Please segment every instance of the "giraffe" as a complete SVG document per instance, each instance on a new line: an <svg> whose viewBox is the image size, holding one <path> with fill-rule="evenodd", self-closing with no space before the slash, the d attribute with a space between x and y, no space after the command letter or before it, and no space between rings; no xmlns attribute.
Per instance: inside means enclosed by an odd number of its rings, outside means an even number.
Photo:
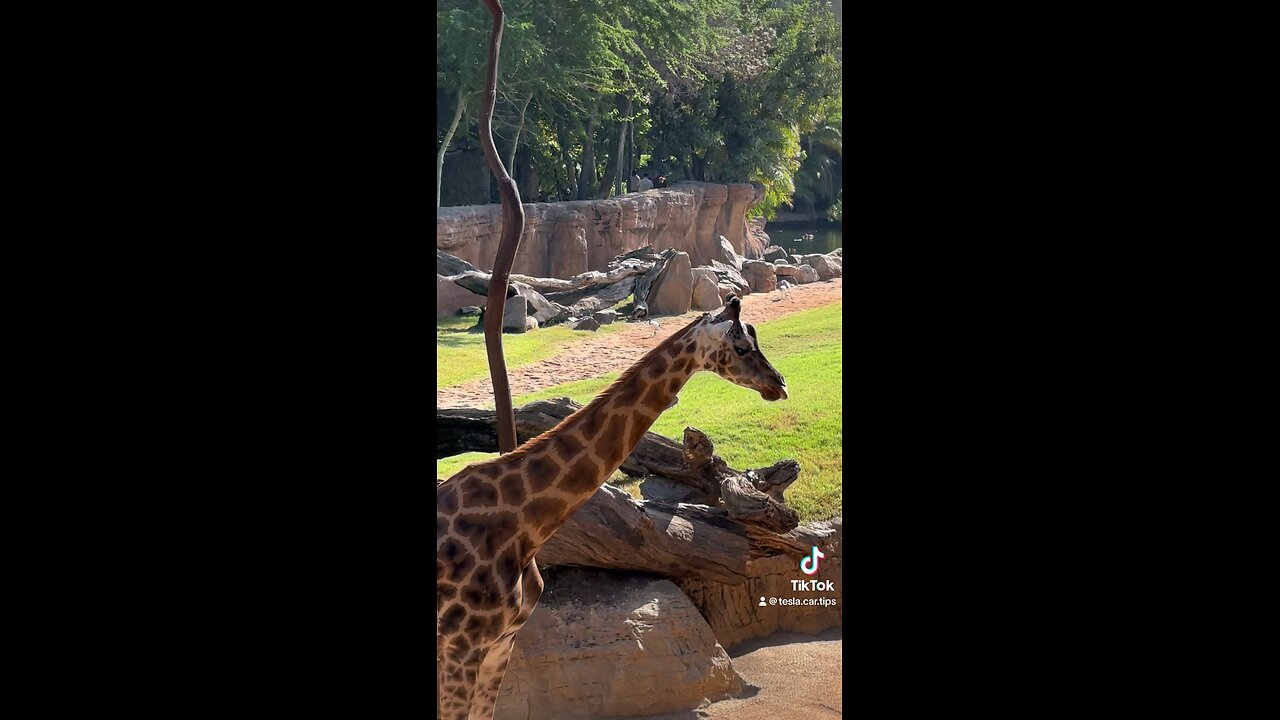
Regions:
<svg viewBox="0 0 1280 720"><path fill-rule="evenodd" d="M756 390L767 402L788 398L785 380L764 357L757 343L755 328L740 321L741 299L730 295L724 308L713 316L708 312L655 347L594 400L545 433L508 454L467 467L437 486L437 627L438 717L449 720L491 720L516 634L532 614L544 586L534 559L535 553L616 470L663 411L675 404L677 394L695 372L711 370L733 383Z"/></svg>

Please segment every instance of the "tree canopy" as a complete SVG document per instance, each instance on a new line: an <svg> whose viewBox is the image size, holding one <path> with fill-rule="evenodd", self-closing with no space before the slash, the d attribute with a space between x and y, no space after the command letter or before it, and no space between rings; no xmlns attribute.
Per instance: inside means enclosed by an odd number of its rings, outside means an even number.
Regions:
<svg viewBox="0 0 1280 720"><path fill-rule="evenodd" d="M825 0L633 0L625 5L594 0L504 0L506 19L494 124L495 141L526 202L605 197L627 189L617 183L636 174L722 182L757 182L764 186L767 200L757 211L768 213L786 203L824 214L839 201L841 106L840 36L830 3ZM474 147L476 104L471 98L480 92L489 19L480 0L437 0L437 174L446 183L451 151Z"/></svg>

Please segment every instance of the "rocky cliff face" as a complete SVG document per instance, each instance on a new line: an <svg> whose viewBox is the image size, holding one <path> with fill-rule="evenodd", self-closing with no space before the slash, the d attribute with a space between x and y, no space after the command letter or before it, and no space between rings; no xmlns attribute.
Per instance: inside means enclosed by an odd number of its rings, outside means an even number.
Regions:
<svg viewBox="0 0 1280 720"><path fill-rule="evenodd" d="M745 212L763 199L763 191L755 185L683 182L669 188L632 193L604 200L525 204L525 229L511 272L538 277L566 278L588 270L603 270L610 259L648 244L659 250L671 248L688 253L693 266L709 265L718 250L719 236L727 238L737 254L757 258L767 244L767 236L762 237L762 227L749 227ZM437 212L437 248L463 259L486 271L490 270L501 239L502 220L499 204L440 208Z"/></svg>

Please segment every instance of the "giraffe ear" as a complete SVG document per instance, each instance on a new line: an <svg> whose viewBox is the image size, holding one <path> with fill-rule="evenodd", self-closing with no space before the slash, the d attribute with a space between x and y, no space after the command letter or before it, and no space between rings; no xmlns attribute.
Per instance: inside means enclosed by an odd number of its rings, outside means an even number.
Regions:
<svg viewBox="0 0 1280 720"><path fill-rule="evenodd" d="M707 329L711 337L717 340L723 340L734 326L734 322L727 320L723 320L720 318L714 318L708 322Z"/></svg>
<svg viewBox="0 0 1280 720"><path fill-rule="evenodd" d="M721 312L715 318L716 321L725 321L738 322L740 317L741 303L740 298L730 293L725 300L725 306Z"/></svg>

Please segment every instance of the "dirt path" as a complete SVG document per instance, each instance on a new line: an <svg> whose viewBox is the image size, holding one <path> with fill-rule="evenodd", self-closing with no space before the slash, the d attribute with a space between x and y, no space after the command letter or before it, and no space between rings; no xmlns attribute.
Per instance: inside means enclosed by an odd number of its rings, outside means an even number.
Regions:
<svg viewBox="0 0 1280 720"><path fill-rule="evenodd" d="M658 318L660 324L655 336L654 328L646 323L636 323L621 331L600 336L592 335L565 348L557 356L509 371L512 398L567 382L588 379L625 369L666 338L686 325L702 313L691 312L683 316ZM786 292L752 293L743 298L742 318L747 322L754 324L839 301L842 297L842 277L832 280L791 287ZM488 377L437 390L437 407L492 407L494 394Z"/></svg>
<svg viewBox="0 0 1280 720"><path fill-rule="evenodd" d="M635 720L827 720L842 717L842 629L836 628L816 637L782 632L736 649L732 656L733 666L747 685L756 686L751 696L715 703L703 709Z"/></svg>

